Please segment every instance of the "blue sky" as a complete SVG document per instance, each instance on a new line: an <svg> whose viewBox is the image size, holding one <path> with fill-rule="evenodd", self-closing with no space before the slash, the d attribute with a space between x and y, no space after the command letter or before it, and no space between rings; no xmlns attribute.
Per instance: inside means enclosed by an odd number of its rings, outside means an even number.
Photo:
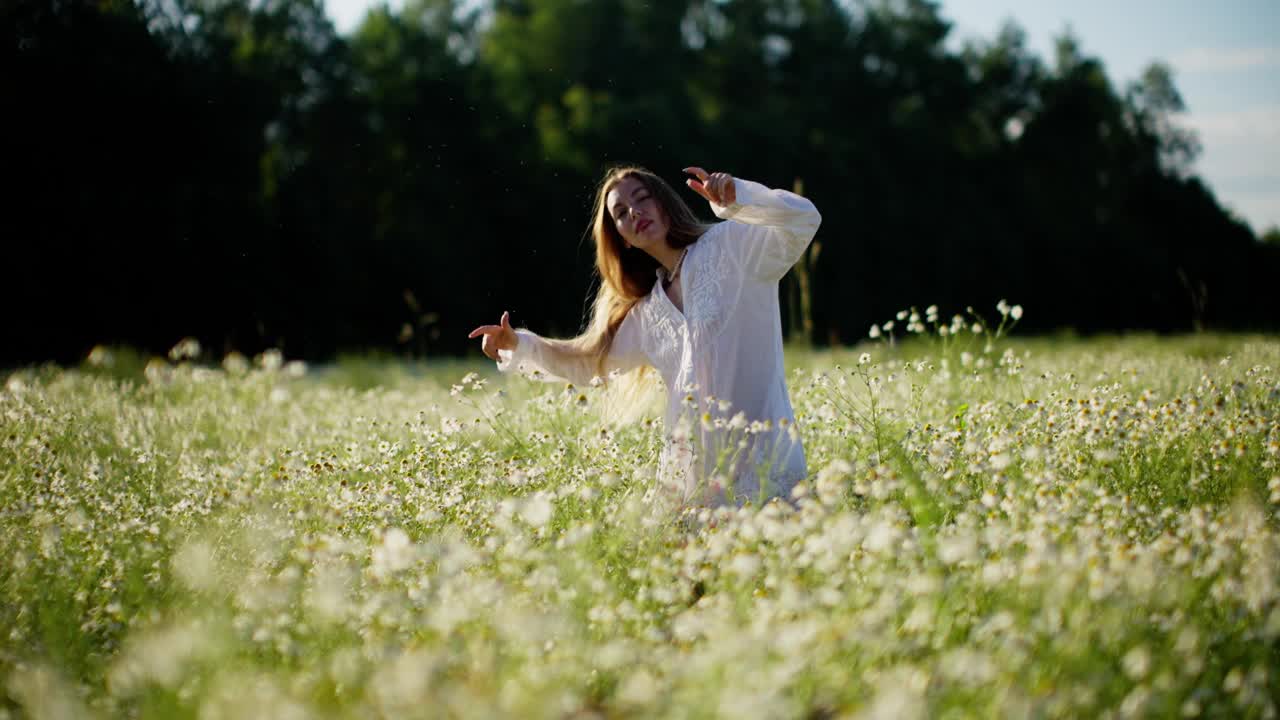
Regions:
<svg viewBox="0 0 1280 720"><path fill-rule="evenodd" d="M1204 149L1195 167L1224 204L1259 231L1280 223L1280 0L1021 0L942 0L942 14L955 24L951 41L958 47L966 38L991 38L1009 17L1025 28L1030 44L1047 62L1052 56L1053 39L1070 27L1085 53L1101 58L1113 83L1120 89L1138 77L1144 65L1157 58L1173 66L1176 83L1189 110L1181 120L1198 132ZM372 0L326 0L326 6L341 33L357 26Z"/></svg>

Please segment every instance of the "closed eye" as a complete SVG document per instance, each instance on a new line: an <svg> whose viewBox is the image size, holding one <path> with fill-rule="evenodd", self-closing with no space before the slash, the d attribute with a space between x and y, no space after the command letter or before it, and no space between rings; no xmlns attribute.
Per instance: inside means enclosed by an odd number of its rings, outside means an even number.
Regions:
<svg viewBox="0 0 1280 720"><path fill-rule="evenodd" d="M613 218L617 221L622 219L630 210L630 208L624 206L620 206L613 212ZM635 203L638 204L651 199L651 195L647 193L642 196L635 198Z"/></svg>

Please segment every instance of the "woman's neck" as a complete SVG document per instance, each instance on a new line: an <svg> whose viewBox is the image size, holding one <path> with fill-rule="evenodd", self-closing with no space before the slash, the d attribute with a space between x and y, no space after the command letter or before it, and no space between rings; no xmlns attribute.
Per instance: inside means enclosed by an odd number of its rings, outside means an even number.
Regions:
<svg viewBox="0 0 1280 720"><path fill-rule="evenodd" d="M677 249L672 247L664 241L657 247L645 250L664 267L668 275L674 272L676 266L684 249Z"/></svg>

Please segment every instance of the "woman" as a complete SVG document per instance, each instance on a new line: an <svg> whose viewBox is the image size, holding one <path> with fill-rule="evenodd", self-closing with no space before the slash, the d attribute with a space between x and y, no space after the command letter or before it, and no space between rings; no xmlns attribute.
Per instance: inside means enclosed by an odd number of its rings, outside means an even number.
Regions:
<svg viewBox="0 0 1280 720"><path fill-rule="evenodd" d="M668 389L665 418L667 438L660 464L660 477L679 503L711 504L786 496L807 471L785 382L777 283L809 245L822 219L812 203L798 195L696 167L686 168L688 186L708 201L715 215L727 222L704 225L666 182L643 168L625 167L609 171L598 188L592 225L600 283L589 328L574 340L551 340L510 326L507 312L497 325L479 326L469 337L483 336L482 349L504 373L516 369L544 380L564 379L581 385L649 366L656 368Z"/></svg>

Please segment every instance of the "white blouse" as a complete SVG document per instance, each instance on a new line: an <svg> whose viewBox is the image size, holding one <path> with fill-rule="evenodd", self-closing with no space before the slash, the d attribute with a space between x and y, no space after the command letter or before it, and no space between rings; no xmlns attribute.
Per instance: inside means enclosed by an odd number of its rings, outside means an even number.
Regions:
<svg viewBox="0 0 1280 720"><path fill-rule="evenodd" d="M684 313L677 310L662 287L662 268L651 292L631 309L617 330L605 364L606 373L624 372L646 364L657 370L668 389L664 427L667 439L660 461L660 486L673 493L678 503L714 504L788 496L792 487L806 475L806 463L785 381L778 283L806 249L819 227L821 215L810 201L798 195L735 178L736 202L728 207L712 204L713 213L727 221L715 224L688 248L680 276ZM499 369L505 373L517 368L533 378L587 385L597 375L595 359L567 356L530 331L520 329L515 351L500 351Z"/></svg>

